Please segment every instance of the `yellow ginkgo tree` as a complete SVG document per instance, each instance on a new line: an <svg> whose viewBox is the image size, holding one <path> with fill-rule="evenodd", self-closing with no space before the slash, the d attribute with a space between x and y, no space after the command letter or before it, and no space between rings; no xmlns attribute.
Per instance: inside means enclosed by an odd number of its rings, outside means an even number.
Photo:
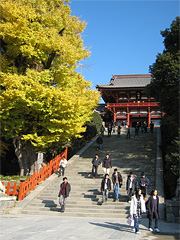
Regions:
<svg viewBox="0 0 180 240"><path fill-rule="evenodd" d="M68 1L58 0L1 0L0 5L1 16L0 27L1 51L1 94L0 98L1 104L1 133L7 139L12 139L21 170L20 174L23 175L29 170L31 174L36 170L36 151L46 149L56 142L60 143L63 147L72 137L77 137L86 130L83 126L85 122L90 120L91 115L99 100L99 95L95 90L91 90L91 86L90 82L84 80L83 76L77 72L79 61L84 59L89 56L89 51L84 47L81 35L86 25L84 21L80 21L78 17L72 16Z"/></svg>

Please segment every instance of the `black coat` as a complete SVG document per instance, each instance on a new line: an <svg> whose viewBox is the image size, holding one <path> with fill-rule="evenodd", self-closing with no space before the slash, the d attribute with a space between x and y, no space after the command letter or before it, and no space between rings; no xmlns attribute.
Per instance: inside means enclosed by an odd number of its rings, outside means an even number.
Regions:
<svg viewBox="0 0 180 240"><path fill-rule="evenodd" d="M101 161L99 157L96 161L96 159L95 156L92 160L92 162L93 166L97 166L101 164Z"/></svg>
<svg viewBox="0 0 180 240"><path fill-rule="evenodd" d="M99 136L96 141L98 144L102 144L103 142L103 138L100 136Z"/></svg>
<svg viewBox="0 0 180 240"><path fill-rule="evenodd" d="M146 203L146 207L148 211L147 216L149 219L150 217L150 216L152 213L152 209L153 205L152 207L153 203L152 205L153 200L153 196L150 196ZM157 195L157 211L159 219L160 219L159 206L159 198Z"/></svg>
<svg viewBox="0 0 180 240"><path fill-rule="evenodd" d="M137 187L137 180L135 176L132 184L132 190L134 190L135 191ZM131 183L130 178L130 174L127 178L126 185L126 190L128 190L130 185L130 181Z"/></svg>
<svg viewBox="0 0 180 240"><path fill-rule="evenodd" d="M123 179L122 181L122 176L118 171L118 183L120 184L120 188L121 187ZM112 181L114 185L116 182L116 177L114 172L112 175Z"/></svg>
<svg viewBox="0 0 180 240"><path fill-rule="evenodd" d="M69 194L71 190L71 187L69 183L67 182L66 188L65 191L65 196L66 198L69 197ZM59 198L62 194L62 190L64 182L62 184L61 182L60 189L58 196Z"/></svg>
<svg viewBox="0 0 180 240"><path fill-rule="evenodd" d="M101 191L104 191L105 183L105 178L103 178L101 184ZM108 185L108 189L110 192L111 188L111 181L108 177L107 187Z"/></svg>
<svg viewBox="0 0 180 240"><path fill-rule="evenodd" d="M102 163L102 167L105 168L112 168L112 161L109 157L108 159L106 158L105 158Z"/></svg>

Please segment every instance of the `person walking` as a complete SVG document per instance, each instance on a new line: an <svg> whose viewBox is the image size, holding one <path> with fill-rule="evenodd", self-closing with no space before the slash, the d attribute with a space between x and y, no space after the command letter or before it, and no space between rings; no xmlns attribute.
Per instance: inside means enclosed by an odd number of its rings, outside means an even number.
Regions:
<svg viewBox="0 0 180 240"><path fill-rule="evenodd" d="M130 173L127 178L126 184L127 196L127 202L129 202L130 204L131 199L134 194L137 187L137 182L136 178L133 174L133 172L130 172Z"/></svg>
<svg viewBox="0 0 180 240"><path fill-rule="evenodd" d="M103 143L103 139L101 134L100 134L97 139L96 141L97 143L97 150L101 150L101 146Z"/></svg>
<svg viewBox="0 0 180 240"><path fill-rule="evenodd" d="M126 139L128 139L129 138L130 140L130 125L126 125L128 126L125 128L127 128L127 132Z"/></svg>
<svg viewBox="0 0 180 240"><path fill-rule="evenodd" d="M158 228L158 220L160 219L159 206L159 200L158 193L156 189L154 189L151 193L151 194L147 202L146 201L146 206L148 211L147 216L149 219L149 231L153 232L152 225L153 217L155 220L155 226L154 230L157 232L161 232L160 231Z"/></svg>
<svg viewBox="0 0 180 240"><path fill-rule="evenodd" d="M67 161L64 155L59 164L59 170L58 177L62 176L61 175L61 173L63 177L64 175L65 169L67 165Z"/></svg>
<svg viewBox="0 0 180 240"><path fill-rule="evenodd" d="M151 121L150 126L150 134L152 134L153 133L154 125L153 121Z"/></svg>
<svg viewBox="0 0 180 240"><path fill-rule="evenodd" d="M103 138L104 136L105 129L103 125L102 124L100 131Z"/></svg>
<svg viewBox="0 0 180 240"><path fill-rule="evenodd" d="M149 184L149 179L146 177L144 171L143 173L142 171L141 176L139 180L139 184L140 188L142 191L143 197L144 195L144 201L147 193L147 187Z"/></svg>
<svg viewBox="0 0 180 240"><path fill-rule="evenodd" d="M101 186L101 191L103 195L102 196L102 203L103 203L108 200L108 195L110 190L111 192L111 180L109 178L109 174L105 174L104 178L102 179Z"/></svg>
<svg viewBox="0 0 180 240"><path fill-rule="evenodd" d="M66 198L69 197L69 194L71 190L71 186L68 182L67 177L65 177L64 176L63 181L60 186L60 190L58 195L59 199L59 202L61 207L60 211L63 212L65 211L66 202Z"/></svg>
<svg viewBox="0 0 180 240"><path fill-rule="evenodd" d="M121 130L121 126L119 125L117 129L117 135L120 139Z"/></svg>
<svg viewBox="0 0 180 240"><path fill-rule="evenodd" d="M102 164L103 169L105 174L107 173L108 175L110 172L110 168L112 168L112 161L109 157L109 154L106 154L106 156L103 161Z"/></svg>
<svg viewBox="0 0 180 240"><path fill-rule="evenodd" d="M94 158L92 160L92 176L96 178L97 177L97 173L98 167L101 163L101 161L99 157L98 158L98 154L96 154Z"/></svg>
<svg viewBox="0 0 180 240"><path fill-rule="evenodd" d="M143 134L144 130L144 122L141 122L141 131Z"/></svg>
<svg viewBox="0 0 180 240"><path fill-rule="evenodd" d="M148 125L146 121L144 121L144 126L145 134L147 134L147 129Z"/></svg>
<svg viewBox="0 0 180 240"><path fill-rule="evenodd" d="M108 137L111 137L112 125L110 123L108 126Z"/></svg>
<svg viewBox="0 0 180 240"><path fill-rule="evenodd" d="M146 209L145 202L142 195L141 194L141 189L137 189L135 194L132 198L130 208L130 214L132 219L133 217L134 221L134 230L136 234L140 234L139 229L139 218L141 218L141 214L144 212L146 212Z"/></svg>
<svg viewBox="0 0 180 240"><path fill-rule="evenodd" d="M117 132L116 131L116 126L114 122L113 126L112 130L113 128L113 133Z"/></svg>
<svg viewBox="0 0 180 240"><path fill-rule="evenodd" d="M114 201L118 200L119 196L119 188L121 188L122 184L122 174L121 176L120 172L118 172L117 168L115 168L113 173L112 176L113 187L114 197Z"/></svg>
<svg viewBox="0 0 180 240"><path fill-rule="evenodd" d="M138 137L139 135L139 124L138 121L135 127L135 137Z"/></svg>

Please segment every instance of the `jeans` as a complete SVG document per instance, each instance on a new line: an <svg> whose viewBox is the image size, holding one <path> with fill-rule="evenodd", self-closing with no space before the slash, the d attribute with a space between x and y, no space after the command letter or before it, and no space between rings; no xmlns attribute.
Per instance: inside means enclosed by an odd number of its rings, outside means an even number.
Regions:
<svg viewBox="0 0 180 240"><path fill-rule="evenodd" d="M63 207L65 210L66 203L66 199L65 195L61 195L59 199L59 203L62 209Z"/></svg>
<svg viewBox="0 0 180 240"><path fill-rule="evenodd" d="M65 168L61 166L60 165L59 171L59 175L60 177L62 173L62 176L64 176Z"/></svg>
<svg viewBox="0 0 180 240"><path fill-rule="evenodd" d="M135 232L139 232L139 218L134 218L134 224Z"/></svg>
<svg viewBox="0 0 180 240"><path fill-rule="evenodd" d="M153 217L155 217L155 228L158 228L158 221L159 217L158 219L158 213L156 212L153 213L152 212L149 218L149 228L152 228L152 225Z"/></svg>
<svg viewBox="0 0 180 240"><path fill-rule="evenodd" d="M119 195L119 184L117 182L116 185L113 185L114 197L114 198L118 199Z"/></svg>
<svg viewBox="0 0 180 240"><path fill-rule="evenodd" d="M101 143L100 143L98 144L97 145L97 151L99 149L100 151L101 147Z"/></svg>
<svg viewBox="0 0 180 240"><path fill-rule="evenodd" d="M103 204L106 199L107 202L108 198L108 194L109 192L106 188L103 192L102 200Z"/></svg>
<svg viewBox="0 0 180 240"><path fill-rule="evenodd" d="M97 172L98 166L94 166L93 164L92 169L92 174L95 178L97 176Z"/></svg>

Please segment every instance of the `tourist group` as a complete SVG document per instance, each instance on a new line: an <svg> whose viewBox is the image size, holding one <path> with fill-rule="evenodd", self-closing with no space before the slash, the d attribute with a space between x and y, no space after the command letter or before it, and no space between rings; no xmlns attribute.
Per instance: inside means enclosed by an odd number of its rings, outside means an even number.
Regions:
<svg viewBox="0 0 180 240"><path fill-rule="evenodd" d="M127 198L127 202L130 203L130 216L127 222L133 227L133 231L137 234L139 234L139 220L142 214L147 212L147 216L149 220L149 231L153 232L152 224L154 218L155 220L155 226L154 231L159 232L158 225L158 220L160 219L159 208L159 199L156 188L152 191L147 201L146 202L147 188L149 184L149 180L143 171L138 179L131 171L127 178L126 182ZM103 172L104 170L104 175L101 182L100 188L102 195L102 200L101 205L108 201L109 195L110 190L111 192L111 184L113 184L113 200L114 202L119 200L119 190L123 183L123 179L121 174L116 167L110 179L110 171L112 167L112 161L108 154L106 154L106 157L101 161L97 153L92 160L92 179L97 177L98 168L102 163ZM58 197L59 197L59 201L61 208L61 212L65 212L66 200L71 190L71 186L68 182L67 177L63 177L63 181L60 185L60 189ZM60 162L59 167L58 176L64 176L66 165L67 167L67 161L64 157Z"/></svg>

